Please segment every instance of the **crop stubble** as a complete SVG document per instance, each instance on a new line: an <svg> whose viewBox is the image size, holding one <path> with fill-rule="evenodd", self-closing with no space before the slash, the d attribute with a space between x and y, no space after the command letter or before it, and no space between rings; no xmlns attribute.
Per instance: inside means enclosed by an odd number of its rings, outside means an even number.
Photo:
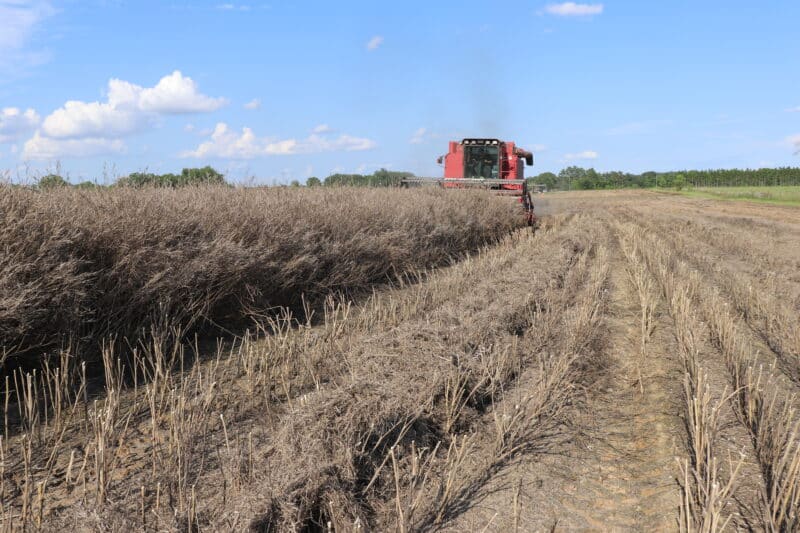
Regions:
<svg viewBox="0 0 800 533"><path fill-rule="evenodd" d="M85 404L83 391L67 392L56 369L49 372L52 393L69 396L51 404L65 407L46 421L21 412L22 431L3 436L3 526L30 525L53 529L314 530L455 530L518 531L558 529L719 531L741 528L796 531L800 487L797 402L799 281L796 270L800 240L796 216L761 216L764 206L745 206L737 215L721 204L645 193L551 195L540 231L517 233L472 257L354 303L330 298L315 321L298 325L287 316L264 319L260 333L220 347L209 360L184 368L181 348L155 337L139 352L136 385L124 383L111 346L105 350L106 394ZM17 389L42 396L22 382Z"/></svg>

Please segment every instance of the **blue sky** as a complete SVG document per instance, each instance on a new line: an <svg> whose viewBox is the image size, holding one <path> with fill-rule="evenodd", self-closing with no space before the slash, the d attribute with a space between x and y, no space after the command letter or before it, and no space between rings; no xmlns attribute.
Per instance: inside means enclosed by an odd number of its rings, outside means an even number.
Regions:
<svg viewBox="0 0 800 533"><path fill-rule="evenodd" d="M16 179L59 168L74 181L108 179L134 171L175 172L186 166L213 165L237 181L252 177L263 184L337 172L370 172L381 167L435 176L442 172L435 162L450 140L474 135L512 140L536 153L535 172L556 171L571 164L629 171L800 165L800 2L787 0L758 2L733 0L649 2L630 0L576 3L526 1L392 2L229 2L0 0L0 173Z"/></svg>

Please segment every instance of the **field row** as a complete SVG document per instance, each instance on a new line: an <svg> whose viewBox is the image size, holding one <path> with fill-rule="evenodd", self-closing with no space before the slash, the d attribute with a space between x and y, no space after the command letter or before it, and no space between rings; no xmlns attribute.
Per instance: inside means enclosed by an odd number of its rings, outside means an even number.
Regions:
<svg viewBox="0 0 800 533"><path fill-rule="evenodd" d="M35 368L63 349L88 362L92 374L103 344L115 339L122 345L133 345L154 335L241 332L275 307L288 307L299 315L307 305L316 308L327 295L339 293L352 297L397 277L449 263L499 240L525 223L516 206L507 201L467 191L456 200L440 191L408 191L365 189L307 190L202 188L133 190L122 189L85 191L60 189L47 192L5 187L0 196L0 364L5 374L17 367Z"/></svg>
<svg viewBox="0 0 800 533"><path fill-rule="evenodd" d="M398 277L393 285L361 298L329 297L313 312L260 315L257 330L218 346L176 344L170 335L149 335L125 360L112 344L101 349L104 381L98 384L70 357L48 363L36 377L19 373L6 398L5 433L0 448L2 515L6 528L34 526L49 530L284 530L513 531L574 529L719 531L733 529L792 531L800 528L800 419L796 394L800 385L800 280L797 273L800 234L794 219L778 220L751 212L732 215L721 202L699 206L688 199L640 193L550 196L540 230L516 232L450 266Z"/></svg>

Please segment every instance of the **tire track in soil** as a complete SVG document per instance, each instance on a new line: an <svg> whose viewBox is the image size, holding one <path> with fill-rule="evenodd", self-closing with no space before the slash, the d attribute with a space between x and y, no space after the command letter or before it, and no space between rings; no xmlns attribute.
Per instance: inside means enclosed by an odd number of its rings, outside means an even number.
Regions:
<svg viewBox="0 0 800 533"><path fill-rule="evenodd" d="M609 342L608 355L610 363L598 395L590 400L590 428L585 448L579 453L573 483L564 487L562 502L565 510L557 525L558 529L589 529L603 531L675 531L680 494L676 479L676 457L684 455L681 442L684 438L680 402L682 371L674 355L677 349L670 320L662 301L656 311L654 331L644 358L640 350L640 311L637 293L626 275L623 255L618 244L613 247L615 262L611 270L612 293L607 321Z"/></svg>
<svg viewBox="0 0 800 533"><path fill-rule="evenodd" d="M580 428L572 443L550 455L529 456L503 469L485 489L476 506L458 519L451 530L498 531L588 530L599 531L672 531L676 529L680 494L676 480L677 468L676 457L685 455L682 443L685 438L681 413L681 386L683 374L677 358L674 328L663 302L658 307L646 361L640 355L639 301L636 291L625 271L625 259L617 242L599 235L597 240L607 240L611 264L609 304L604 321L607 366L595 382L586 384L590 391L587 405L577 410L576 428Z"/></svg>

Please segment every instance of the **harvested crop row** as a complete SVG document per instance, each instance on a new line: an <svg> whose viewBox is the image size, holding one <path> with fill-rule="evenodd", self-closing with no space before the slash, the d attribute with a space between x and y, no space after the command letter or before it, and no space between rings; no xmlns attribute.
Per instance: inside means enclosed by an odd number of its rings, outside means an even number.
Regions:
<svg viewBox="0 0 800 533"><path fill-rule="evenodd" d="M682 491L679 526L681 531L723 531L732 519L731 501L736 487L738 468L727 472L722 471L723 461L718 452L720 436L722 405L726 400L724 391L721 396L712 393L707 372L700 364L698 342L701 326L693 312L689 296L684 288L677 286L664 264L653 262L659 259L648 255L644 229L631 224L619 227L622 237L623 249L628 259L636 269L636 278L642 297L642 330L646 334L646 329L648 309L654 308L655 304L649 304L648 287L651 273L655 270L663 297L667 300L669 312L675 326L675 331L684 372L684 416L687 433L688 459L679 461L681 472L679 478Z"/></svg>
<svg viewBox="0 0 800 533"><path fill-rule="evenodd" d="M47 351L74 343L94 346L111 335L119 339L155 329L161 332L177 327L231 325L274 306L300 307L302 294L312 305L331 292L355 293L413 270L444 264L504 237L523 223L513 202L467 191L457 197L442 191L412 191L353 189L300 190L284 189L242 190L222 188L84 191L62 190L44 193L5 187L0 196L0 353L5 365L36 366Z"/></svg>
<svg viewBox="0 0 800 533"><path fill-rule="evenodd" d="M340 355L350 350L377 329L394 327L410 318L437 308L458 297L486 274L474 265L475 261L503 261L502 255L520 237L510 237L498 248L465 260L447 270L448 275L415 274L423 283L400 284L398 289L377 292L358 307L332 298L324 307L324 317L318 328L307 324L299 328L291 315L267 319L258 338L247 337L224 354L219 348L213 362L205 365L194 365L189 373L182 373L185 349L178 346L171 347L158 337L151 338L141 351L135 351L133 374L146 382L142 400L136 390L125 392L116 387L114 355L109 349L104 350L106 366L106 394L123 394L126 415L138 420L144 416L152 419L154 429L169 417L166 398L175 392L203 389L203 384L214 386L209 392L229 424L255 411L281 411L281 404L291 405L294 399L347 371ZM32 457L58 457L62 471L68 463L80 465L85 459L50 447L63 441L82 440L81 434L91 422L77 423L70 417L76 406L85 401L86 375L66 352L59 366L46 368L43 374L15 372L14 377L17 387L6 387L5 450L9 450L9 420L18 417L21 429L32 438L26 443ZM554 235L546 230L539 236L546 244L552 241ZM118 437L129 441L137 435L125 434ZM35 469L45 468L37 462L31 466ZM233 404L237 409L223 409Z"/></svg>
<svg viewBox="0 0 800 533"><path fill-rule="evenodd" d="M777 281L773 275L764 280L758 278L771 271L770 266L772 262L767 259L762 262L756 260L755 273L747 273L727 267L706 247L711 241L684 231L664 232L664 223L655 225L654 230L667 239L681 259L710 275L723 294L731 301L739 314L747 324L766 344L778 359L782 371L796 383L800 385L800 324L797 311L786 298L787 290L778 290Z"/></svg>
<svg viewBox="0 0 800 533"><path fill-rule="evenodd" d="M770 370L759 366L755 361L746 336L713 286L703 282L697 272L675 256L667 242L652 234L647 234L645 238L651 270L661 279L663 287L673 287L673 294L683 294L699 307L715 345L723 357L728 369L734 392L729 398L741 421L750 434L764 482L762 526L775 531L794 531L798 526L798 505L800 501L800 443L798 439L800 420L792 406L793 400L787 396L781 382L772 375Z"/></svg>
<svg viewBox="0 0 800 533"><path fill-rule="evenodd" d="M334 528L348 530L359 524L380 529L394 526L423 528L444 521L469 476L462 469L464 459L475 443L466 436L482 428L475 417L490 407L529 362L525 358L538 344L519 341L541 306L557 315L558 300L570 299L572 280L583 270L575 260L587 245L584 229L575 230L578 241L569 238L570 231L548 246L548 238L517 241L513 247L475 265L483 275L471 292L428 315L412 318L390 332L377 331L369 343L369 352L360 348L342 356L351 361L352 371L337 388L315 394L289 414L270 444L279 455L274 462L282 467L272 471L270 482L278 492L256 524L261 528L317 527L331 521ZM551 300L547 295L548 286L555 282L561 297ZM334 500L333 509L323 503Z"/></svg>
<svg viewBox="0 0 800 533"><path fill-rule="evenodd" d="M406 530L428 531L443 528L456 532L474 528L475 524L462 514L497 488L495 478L514 468L518 461L534 461L563 447L576 436L575 421L577 411L585 405L588 391L596 385L595 381L605 363L603 317L607 303L608 257L606 248L597 247L591 257L586 256L576 268L573 277L564 285L576 293L571 302L550 305L542 321L534 320L520 341L533 346L522 348L523 359L530 361L521 370L519 376L479 419L474 431L462 436L462 445L468 453L456 461L449 461L437 476L439 483L425 489L413 469L403 471L401 488L397 497L398 508L405 510L417 500L422 503L414 516L416 520L386 525L405 526ZM518 505L501 518L495 517L486 520L502 531L509 526L519 528ZM404 518L409 514L403 511L398 517Z"/></svg>
<svg viewBox="0 0 800 533"><path fill-rule="evenodd" d="M119 526L176 527L197 522L227 528L251 515L273 493L285 520L307 521L313 518L313 486L304 485L299 502L311 499L292 515L284 505L296 500L279 498L282 472L294 471L274 467L276 458L262 455L281 434L314 446L334 446L353 432L375 440L410 412L414 413L426 402L413 392L415 387L440 390L455 371L449 358L462 351L464 365L475 357L498 358L502 372L489 380L475 368L469 374L470 391L481 383L470 401L479 403L501 393L490 384L514 378L513 359L492 340L498 335L514 340L541 303L526 283L533 274L541 287L562 287L587 244L586 221L578 228L550 223L534 237L522 234L444 271L426 276L424 282L376 295L359 307L328 305L322 325L291 330L286 322L273 321L272 335L262 341L246 343L180 375L180 363L155 342L148 357L140 358L147 383L136 391L120 394L114 371L109 372L108 398L97 402L86 419L81 413L62 436L46 427L43 440L58 447L31 454L35 461L53 457L52 464L30 465L29 471L48 473L26 475L21 464L7 470L6 477L25 481L11 488L13 505L6 509L9 520L26 508L25 520L36 523L37 487L42 484L44 522L69 525L81 508L98 508L103 522ZM346 421L353 422L354 408L365 408L362 423L337 429L336 423L319 425L315 414L298 426L302 413L320 409L332 416L327 400L341 396L343 408L358 397L365 401L345 408ZM396 387L400 404L400 418L376 408L384 404L383 387ZM454 430L466 423L455 411L436 407L434 420ZM314 469L326 464L325 456L289 454L285 467L296 466L296 460L310 461ZM377 451L364 450L353 457L357 464L369 464ZM11 444L35 449L36 443L16 441ZM88 442L80 427L94 428ZM456 391L465 381L455 380L449 391ZM134 489L138 498L125 497ZM430 375L438 368L439 379ZM425 326L435 319L436 327Z"/></svg>
<svg viewBox="0 0 800 533"><path fill-rule="evenodd" d="M446 531L514 531L581 530L630 530L674 528L679 494L673 480L678 472L674 458L680 447L672 445L673 436L680 438L681 420L672 414L673 398L681 389L670 385L675 378L671 364L662 364L675 351L663 351L664 329L659 318L657 333L647 340L648 360L641 360L640 344L630 337L632 321L639 316L636 295L626 280L624 259L610 230L614 217L600 210L580 215L576 222L589 216L592 221L591 234L596 253L587 257L587 283L562 316L555 338L543 349L554 360L570 360L575 363L566 374L558 367L539 370L535 364L521 374L514 387L483 418L482 427L498 425L497 421L524 417L527 394L536 397L543 388L535 385L546 374L565 381L566 396L562 390L550 391L554 405L567 404L557 418L565 425L553 427L547 415L521 424L525 452L492 469L490 479L482 479L493 440L474 437L474 446L464 462L462 479L476 479L450 507L454 519L443 524ZM527 333L523 341L537 337L535 330ZM595 313L582 311L594 307Z"/></svg>

